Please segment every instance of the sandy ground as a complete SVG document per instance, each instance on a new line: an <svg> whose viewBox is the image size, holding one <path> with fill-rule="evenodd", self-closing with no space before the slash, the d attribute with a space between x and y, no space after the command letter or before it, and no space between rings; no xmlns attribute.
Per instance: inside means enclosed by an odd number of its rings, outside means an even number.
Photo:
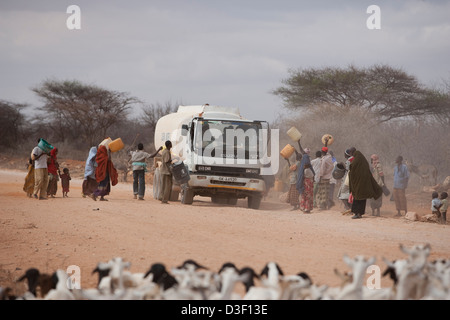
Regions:
<svg viewBox="0 0 450 320"><path fill-rule="evenodd" d="M429 243L432 249L430 260L438 258L450 258L450 225L440 225L435 223L412 221L394 217L393 203L385 196L380 218L366 214L363 219L353 220L347 215L341 215L342 208L339 204L327 211L314 211L310 214L304 214L300 211L290 211L291 207L278 201L279 194L272 194L263 201L259 210L247 209L245 200L239 200L237 206L225 206L211 203L209 198L195 198L193 205L182 205L179 201L164 205L153 199L151 185L147 185L145 201L133 200L131 183L121 182L113 188L107 203L81 197L81 178L73 177L68 198L63 198L59 185L57 198L43 201L28 198L22 190L26 171L1 169L0 174L0 286L10 286L18 295L25 290L25 283L14 283L29 267L36 267L42 272L50 273L59 268L66 270L69 265L79 266L81 271L81 287L95 287L97 279L92 273L98 262L105 262L118 255L131 263L131 272L146 272L153 262L163 262L168 268L177 266L187 259L193 259L213 270L218 270L224 262L234 262L238 267L251 266L259 273L268 261L277 261L286 275L306 271L316 284L340 285L340 280L332 270L350 271L343 261L343 254L352 255L376 256L376 263L383 272L386 266L381 258L394 259L406 258L399 248L400 243L409 246L420 243ZM428 213L429 195L416 194L408 194L409 210L424 214ZM386 277L381 277L382 286L389 286L393 283Z"/></svg>

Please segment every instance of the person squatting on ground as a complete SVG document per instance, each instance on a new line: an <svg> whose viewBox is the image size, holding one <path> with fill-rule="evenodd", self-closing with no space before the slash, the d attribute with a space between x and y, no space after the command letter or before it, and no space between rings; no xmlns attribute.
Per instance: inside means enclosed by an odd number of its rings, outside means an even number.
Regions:
<svg viewBox="0 0 450 320"><path fill-rule="evenodd" d="M98 183L96 180L95 173L97 164L96 162L97 146L91 147L85 164L84 179L82 185L82 196L85 197L87 196L95 200L97 199L94 195L95 190L97 189Z"/></svg>
<svg viewBox="0 0 450 320"><path fill-rule="evenodd" d="M66 197L68 197L68 193L70 190L70 182L71 178L70 173L68 168L64 168L63 170L63 174L60 173L61 183L62 190L63 194L63 198Z"/></svg>
<svg viewBox="0 0 450 320"><path fill-rule="evenodd" d="M53 148L50 152L50 156L47 161L49 180L48 178L47 196L53 198L55 198L57 192L57 188L59 179L58 171L59 173L59 164L57 160L58 150L57 148Z"/></svg>
<svg viewBox="0 0 450 320"><path fill-rule="evenodd" d="M432 194L431 208L432 214L433 215L436 217L438 222L440 222L442 221L441 217L441 213L440 209L442 206L441 199L440 201L438 192L434 191Z"/></svg>
<svg viewBox="0 0 450 320"><path fill-rule="evenodd" d="M407 203L405 190L407 188L410 175L409 171L407 167L403 162L403 157L399 155L396 159L396 164L397 164L394 168L394 177L393 194L393 198L395 202L397 212L397 216L401 216L401 211L404 210L406 215L407 211Z"/></svg>
<svg viewBox="0 0 450 320"><path fill-rule="evenodd" d="M352 205L352 212L354 215L351 219L360 219L365 213L366 203L367 199L373 198L376 200L382 196L382 189L373 177L368 161L360 151L357 150L352 153L353 158L350 163L349 180L349 190L353 198Z"/></svg>
<svg viewBox="0 0 450 320"><path fill-rule="evenodd" d="M376 154L372 154L371 157L371 168L372 174L375 180L380 186L381 187L383 187L384 183L384 175L382 166L379 160L379 156ZM374 198L369 199L370 206L372 210L372 216L380 216L380 209L382 205L382 196L377 199L372 199Z"/></svg>
<svg viewBox="0 0 450 320"><path fill-rule="evenodd" d="M43 151L39 146L40 139L38 139L38 146L35 147L32 152L32 160L34 161L35 183L33 193L34 198L41 200L47 200L48 174L47 160L48 154Z"/></svg>
<svg viewBox="0 0 450 320"><path fill-rule="evenodd" d="M98 197L100 197L100 201L108 201L104 197L110 194L111 189L111 185L114 186L118 183L118 174L116 169L111 159L111 151L103 145L99 145L97 153L96 158L97 167L95 172L96 180L98 183L97 189L94 192L94 201Z"/></svg>
<svg viewBox="0 0 450 320"><path fill-rule="evenodd" d="M161 146L154 154L150 154L142 150L144 147L142 143L138 143L138 150L129 152L131 156L130 161L132 166L133 176L133 189L134 199L144 200L145 190L145 172L147 172L147 165L146 160L155 157L162 148Z"/></svg>
<svg viewBox="0 0 450 320"><path fill-rule="evenodd" d="M440 198L442 205L440 209L442 218L442 223L445 224L446 224L446 217L448 206L448 202L447 197L448 199L448 193L446 192L442 192L440 196Z"/></svg>
<svg viewBox="0 0 450 320"><path fill-rule="evenodd" d="M172 144L170 140L166 140L165 143L165 147L161 154L162 158L162 162L160 170L161 175L162 179L162 186L161 191L162 189L161 203L168 204L170 197L172 189L172 175L170 167L171 167L172 159L171 152Z"/></svg>

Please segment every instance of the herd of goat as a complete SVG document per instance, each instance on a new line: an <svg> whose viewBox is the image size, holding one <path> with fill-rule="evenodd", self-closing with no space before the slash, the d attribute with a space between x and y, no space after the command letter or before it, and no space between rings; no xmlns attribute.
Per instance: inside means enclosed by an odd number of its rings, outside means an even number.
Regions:
<svg viewBox="0 0 450 320"><path fill-rule="evenodd" d="M321 299L338 300L450 300L450 259L429 260L430 244L423 244L406 247L400 244L400 249L407 257L392 261L382 258L387 265L382 276L389 276L392 282L391 286L385 288L369 289L364 283L367 268L375 262L375 257L366 258L360 254L352 258L345 254L343 259L351 271L342 273L335 269L335 274L341 278L342 282L339 286L316 285L306 272L286 276L276 262L268 262L260 273L256 273L253 268L247 267L239 269L232 263L224 263L219 271L212 271L193 260L187 260L181 265L168 270L163 263L154 263L146 273L133 273L129 271L130 263L119 257L98 264L93 272L98 273L98 283L96 288L74 288L66 271L58 270L52 274L43 274L34 268L28 269L18 282L27 281L27 290L23 295L13 296L11 288L0 287L0 297L4 300L27 300L34 299L57 300L317 300ZM237 293L236 286L239 282L245 286L245 292Z"/></svg>

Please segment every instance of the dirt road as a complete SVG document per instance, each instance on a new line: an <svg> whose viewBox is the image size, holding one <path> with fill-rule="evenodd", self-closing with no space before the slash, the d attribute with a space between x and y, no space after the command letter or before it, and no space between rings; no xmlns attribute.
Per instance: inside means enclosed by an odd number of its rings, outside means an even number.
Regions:
<svg viewBox="0 0 450 320"><path fill-rule="evenodd" d="M146 201L133 200L131 183L120 183L111 190L107 203L81 197L81 179L72 179L68 198L62 198L60 186L56 198L43 201L27 198L22 189L26 171L14 170L0 170L0 285L12 287L18 293L24 292L25 284L13 282L28 268L33 267L48 273L74 265L81 267L81 287L94 287L98 280L91 272L99 262L105 262L118 255L131 262L131 272L145 272L153 262L163 262L169 268L179 265L186 259L193 259L213 270L218 270L224 262L233 262L239 267L252 266L258 273L268 261L277 261L286 275L306 271L316 284L338 285L340 281L333 271L334 267L344 272L349 269L342 260L344 254L353 255L375 256L377 264L383 272L386 266L382 258L397 259L406 257L399 249L400 243L408 246L419 243L430 243L432 250L429 260L450 257L450 238L449 225L412 221L394 217L393 204L385 196L380 218L366 214L363 219L353 220L341 214L342 207L338 205L327 211L314 211L310 214L304 214L300 211L290 211L291 206L279 202L277 193L263 201L259 210L247 209L245 200L239 200L236 206L213 205L208 198L195 198L193 205L182 205L179 201L164 205L153 199L151 185L147 185ZM428 213L428 193L425 198L426 208L414 206L414 199L408 198L410 211ZM391 280L382 277L382 286L391 286Z"/></svg>

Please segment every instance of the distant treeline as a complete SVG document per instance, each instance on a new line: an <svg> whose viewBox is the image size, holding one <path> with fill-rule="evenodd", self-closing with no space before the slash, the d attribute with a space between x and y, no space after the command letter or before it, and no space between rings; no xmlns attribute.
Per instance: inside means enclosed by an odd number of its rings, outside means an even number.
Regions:
<svg viewBox="0 0 450 320"><path fill-rule="evenodd" d="M281 98L283 104L278 118L271 123L271 127L280 129L280 150L288 143L292 143L285 132L294 125L303 135L302 145L314 151L320 149L323 134L328 133L334 135L335 141L331 148L339 159L347 147L354 146L362 151L367 157L376 152L385 163L392 165L399 154L416 164L428 163L437 166L440 178L450 174L450 82L443 82L441 88L430 88L423 85L413 76L401 70L385 65L376 65L366 68L359 68L351 65L346 68L326 67L318 69L310 68L290 69L288 77L271 93ZM64 157L84 161L90 147L99 143L106 137L120 138L125 142L126 150L136 147L137 142L142 142L148 152L153 152L154 130L159 118L176 110L180 101L148 104L124 92L108 90L94 85L84 84L76 80L67 81L47 80L31 89L43 102L42 107L31 106L18 102L0 101L0 144L2 150L26 156L36 144L39 137L63 149Z"/></svg>

